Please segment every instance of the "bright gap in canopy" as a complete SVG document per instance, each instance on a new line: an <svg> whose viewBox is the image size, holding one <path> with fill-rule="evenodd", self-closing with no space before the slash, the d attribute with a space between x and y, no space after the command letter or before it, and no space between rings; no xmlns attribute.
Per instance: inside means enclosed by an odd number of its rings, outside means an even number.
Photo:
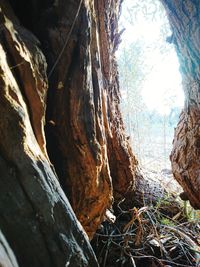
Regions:
<svg viewBox="0 0 200 267"><path fill-rule="evenodd" d="M180 113L184 103L184 95L181 86L181 76L179 70L179 64L174 45L166 41L171 34L170 26L163 7L159 1L145 0L127 0L123 2L120 24L121 29L125 28L117 55L117 59L119 67L119 75L122 99L121 107L126 128L127 133L130 137L131 143L134 151L140 163L142 169L155 176L155 173L164 176L169 185L172 179L171 168L169 157L172 147L174 131L178 121Z"/></svg>

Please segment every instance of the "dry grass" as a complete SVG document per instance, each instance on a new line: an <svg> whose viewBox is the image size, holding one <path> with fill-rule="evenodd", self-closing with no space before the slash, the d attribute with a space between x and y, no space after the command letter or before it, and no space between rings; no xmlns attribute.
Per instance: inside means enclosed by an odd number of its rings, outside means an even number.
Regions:
<svg viewBox="0 0 200 267"><path fill-rule="evenodd" d="M176 206L174 201L172 206L171 198L162 200L155 206L145 206L141 208L134 208L127 211L121 209L119 204L115 211L117 218L116 222L112 224L106 221L102 225L101 229L96 234L92 242L93 247L96 253L99 263L101 267L127 267L131 266L138 267L181 267L200 266L200 225L198 220L188 220L183 208L178 204ZM177 209L173 209L175 205Z"/></svg>

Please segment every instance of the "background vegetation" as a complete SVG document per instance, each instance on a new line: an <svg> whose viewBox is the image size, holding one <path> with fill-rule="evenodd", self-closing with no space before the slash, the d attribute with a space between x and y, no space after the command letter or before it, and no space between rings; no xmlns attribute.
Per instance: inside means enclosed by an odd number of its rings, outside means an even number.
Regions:
<svg viewBox="0 0 200 267"><path fill-rule="evenodd" d="M159 1L155 1L149 0L145 1L141 0L132 1L126 0L124 3L120 22L121 28L125 28L121 44L117 55L119 68L119 73L122 96L122 101L121 106L126 126L126 130L130 138L134 150L140 162L140 166L159 172L165 169L170 169L169 154L170 154L174 131L177 123L183 102L183 95L181 87L181 80L179 70L178 60L173 45L169 44L166 40L171 35L170 28L164 9Z"/></svg>

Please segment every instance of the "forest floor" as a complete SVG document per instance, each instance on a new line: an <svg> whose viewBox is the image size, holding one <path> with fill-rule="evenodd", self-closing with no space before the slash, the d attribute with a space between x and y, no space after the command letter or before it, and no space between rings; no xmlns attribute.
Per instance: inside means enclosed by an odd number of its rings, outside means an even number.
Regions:
<svg viewBox="0 0 200 267"><path fill-rule="evenodd" d="M149 177L156 182L161 183L164 188L167 189L167 193L155 203L149 203L145 205L141 205L128 210L123 210L120 202L116 207L114 212L116 216L116 221L112 223L105 221L95 235L92 244L97 256L99 263L101 267L159 267L189 267L191 266L200 267L200 216L199 212L195 211L190 207L189 203L181 201L178 195L181 191L180 187L173 178L170 169L163 169L161 173L145 169L142 174Z"/></svg>

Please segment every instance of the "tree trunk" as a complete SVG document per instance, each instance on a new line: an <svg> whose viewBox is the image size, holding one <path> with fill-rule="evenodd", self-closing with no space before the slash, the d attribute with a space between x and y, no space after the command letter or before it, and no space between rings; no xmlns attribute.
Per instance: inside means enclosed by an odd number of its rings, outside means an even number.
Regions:
<svg viewBox="0 0 200 267"><path fill-rule="evenodd" d="M103 219L107 208L111 206L113 202L129 196L128 202L131 206L135 183L144 187L144 183L137 171L137 163L126 137L119 107L119 88L117 68L114 54L120 39L117 22L120 8L120 1L106 0L79 0L74 1L58 0L53 1L25 0L0 0L1 9L0 14L1 23L0 32L0 86L0 222L0 226L14 252L21 267L55 266L99 266L86 235L76 216L82 224L90 239ZM188 102L183 113L185 123L180 123L176 135L172 159L175 177L183 186L194 207L199 205L198 151L199 147L198 136L198 70L197 57L198 47L194 41L198 39L199 31L194 31L190 44L182 42L188 29L185 20L177 25L175 14L181 13L180 2L171 1L172 5L163 0L166 9L177 12L168 15L174 29L174 35L181 62ZM193 2L185 1L189 7L195 6ZM75 216L67 199L67 195L76 214ZM187 11L191 16L196 9L192 9Z"/></svg>
<svg viewBox="0 0 200 267"><path fill-rule="evenodd" d="M200 18L200 2L196 0L188 0L184 1L178 0L163 0L161 1L166 9L170 24L173 32L171 40L175 45L180 64L180 69L182 76L183 89L185 93L185 105L180 117L178 125L175 131L175 135L173 145L173 150L171 154L172 167L174 176L183 188L191 204L194 208L200 208L200 129L200 62L199 64L200 56L200 30L199 32L200 24L199 20Z"/></svg>
<svg viewBox="0 0 200 267"><path fill-rule="evenodd" d="M8 244L1 231L0 232L0 266L3 267L18 267L18 265L16 261L15 257L11 249Z"/></svg>
<svg viewBox="0 0 200 267"><path fill-rule="evenodd" d="M54 266L98 266L96 259L87 237L77 220L61 188L47 158L44 147L43 125L45 108L45 96L47 88L46 63L44 56L38 46L38 40L28 31L19 25L18 21L14 16L6 1L0 1L1 8L0 17L1 22L0 41L0 84L1 88L0 93L0 203L0 227L14 251L20 266L38 267L43 266L47 267Z"/></svg>
<svg viewBox="0 0 200 267"><path fill-rule="evenodd" d="M53 1L11 1L0 0L1 11L0 46L1 60L0 71L0 170L0 227L11 245L18 260L20 266L60 266L97 266L96 259L84 231L75 216L60 186L61 185L69 199L78 218L91 238L104 217L106 209L111 206L114 197L120 199L129 191L133 190L137 163L125 135L119 107L119 86L114 52L118 44L117 22L120 4L116 1ZM45 114L46 111L46 129L47 147L44 134ZM54 165L59 178L58 182L55 172L50 160Z"/></svg>
<svg viewBox="0 0 200 267"><path fill-rule="evenodd" d="M42 6L41 1L37 2L37 19L30 2L29 7L28 21L24 21L25 25L31 29L38 37L42 44L42 49L47 59L49 84L47 105L46 126L47 147L49 156L55 168L63 188L79 220L91 238L104 217L106 209L112 205L113 197L121 199L127 191L133 190L135 173L137 162L133 155L129 144L125 136L119 105L119 89L117 69L114 54L119 39L117 25L119 10L119 1L69 1L61 0L58 5L49 1L48 6ZM17 5L19 17L24 16L21 6ZM35 25L28 25L31 17Z"/></svg>

